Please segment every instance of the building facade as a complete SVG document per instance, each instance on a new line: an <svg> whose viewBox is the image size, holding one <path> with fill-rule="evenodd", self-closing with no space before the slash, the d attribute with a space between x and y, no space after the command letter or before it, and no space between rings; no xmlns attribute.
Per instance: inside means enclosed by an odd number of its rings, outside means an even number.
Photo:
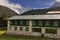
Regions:
<svg viewBox="0 0 60 40"><path fill-rule="evenodd" d="M46 37L55 38L60 38L60 14L55 15L57 14L49 15L51 14L47 15L24 15L18 16L14 16L10 18L8 18L8 25L7 30L7 34L11 34L22 35L30 36L41 37L43 34L45 38Z"/></svg>

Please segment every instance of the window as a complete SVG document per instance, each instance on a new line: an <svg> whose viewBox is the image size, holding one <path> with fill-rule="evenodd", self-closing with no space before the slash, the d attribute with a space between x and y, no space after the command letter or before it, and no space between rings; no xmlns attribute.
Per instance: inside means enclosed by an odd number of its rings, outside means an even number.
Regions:
<svg viewBox="0 0 60 40"><path fill-rule="evenodd" d="M48 33L53 34L57 34L57 29L46 29L45 32Z"/></svg>
<svg viewBox="0 0 60 40"><path fill-rule="evenodd" d="M20 27L20 31L23 31L23 27Z"/></svg>
<svg viewBox="0 0 60 40"><path fill-rule="evenodd" d="M29 31L29 29L30 28L26 27L26 31Z"/></svg>
<svg viewBox="0 0 60 40"><path fill-rule="evenodd" d="M34 19L32 22L33 27L34 26L36 26L36 21Z"/></svg>
<svg viewBox="0 0 60 40"><path fill-rule="evenodd" d="M50 27L53 27L53 20L50 20Z"/></svg>
<svg viewBox="0 0 60 40"><path fill-rule="evenodd" d="M45 21L45 27L50 27L50 21Z"/></svg>
<svg viewBox="0 0 60 40"><path fill-rule="evenodd" d="M19 26L29 26L29 21L27 20L11 20L10 23L10 25Z"/></svg>
<svg viewBox="0 0 60 40"><path fill-rule="evenodd" d="M11 20L10 23L10 25L14 25L14 20Z"/></svg>
<svg viewBox="0 0 60 40"><path fill-rule="evenodd" d="M12 23L14 22L10 21L10 25L14 24Z"/></svg>
<svg viewBox="0 0 60 40"><path fill-rule="evenodd" d="M19 23L20 26L28 26L29 25L29 21L27 20L20 20Z"/></svg>
<svg viewBox="0 0 60 40"><path fill-rule="evenodd" d="M17 30L17 27L14 27L14 30Z"/></svg>
<svg viewBox="0 0 60 40"><path fill-rule="evenodd" d="M22 27L23 23L23 22L24 21L20 20L20 24Z"/></svg>
<svg viewBox="0 0 60 40"><path fill-rule="evenodd" d="M14 25L18 26L16 25L18 25L18 21L16 20L14 20Z"/></svg>
<svg viewBox="0 0 60 40"><path fill-rule="evenodd" d="M41 27L43 26L43 21L38 21L38 26Z"/></svg>
<svg viewBox="0 0 60 40"><path fill-rule="evenodd" d="M10 25L14 25L17 26L18 25L18 21L16 20L11 20L10 23Z"/></svg>
<svg viewBox="0 0 60 40"><path fill-rule="evenodd" d="M32 28L32 31L35 32L41 32L41 28Z"/></svg>
<svg viewBox="0 0 60 40"><path fill-rule="evenodd" d="M58 27L58 21L53 21L53 25L54 27Z"/></svg>
<svg viewBox="0 0 60 40"><path fill-rule="evenodd" d="M26 20L26 26L29 26L29 22L30 21Z"/></svg>

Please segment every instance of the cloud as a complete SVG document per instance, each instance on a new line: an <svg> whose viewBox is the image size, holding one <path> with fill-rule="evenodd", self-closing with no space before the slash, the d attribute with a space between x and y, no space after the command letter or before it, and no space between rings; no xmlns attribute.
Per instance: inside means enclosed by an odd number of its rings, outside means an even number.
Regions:
<svg viewBox="0 0 60 40"><path fill-rule="evenodd" d="M35 3L40 4L42 3L44 5L52 5L53 1L49 2L50 1L38 1Z"/></svg>
<svg viewBox="0 0 60 40"><path fill-rule="evenodd" d="M36 2L38 5L44 6L39 9L50 8L50 5L51 7L54 3L54 1L52 0L50 1L38 1ZM37 9L36 7L35 9ZM41 4L42 4L43 5L41 5Z"/></svg>
<svg viewBox="0 0 60 40"><path fill-rule="evenodd" d="M60 0L55 0L58 2L60 2Z"/></svg>
<svg viewBox="0 0 60 40"><path fill-rule="evenodd" d="M51 8L56 7L60 7L60 0L53 0L54 2L52 6L51 7Z"/></svg>
<svg viewBox="0 0 60 40"><path fill-rule="evenodd" d="M0 0L0 5L5 6L7 7L20 14L22 12L20 11L24 12L22 9L24 8L19 4L17 3L18 4L11 2L8 1L10 0Z"/></svg>

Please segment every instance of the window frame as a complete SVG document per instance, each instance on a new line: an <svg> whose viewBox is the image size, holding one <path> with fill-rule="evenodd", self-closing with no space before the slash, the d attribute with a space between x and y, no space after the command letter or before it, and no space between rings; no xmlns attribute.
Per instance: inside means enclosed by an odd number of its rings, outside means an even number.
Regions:
<svg viewBox="0 0 60 40"><path fill-rule="evenodd" d="M26 20L26 26L29 26L29 22L30 21Z"/></svg>
<svg viewBox="0 0 60 40"><path fill-rule="evenodd" d="M46 20L45 23L45 27L50 27L50 20Z"/></svg>
<svg viewBox="0 0 60 40"><path fill-rule="evenodd" d="M57 34L57 29L45 29L45 33L52 34Z"/></svg>
<svg viewBox="0 0 60 40"><path fill-rule="evenodd" d="M32 22L32 26L36 26L36 20L33 20Z"/></svg>
<svg viewBox="0 0 60 40"><path fill-rule="evenodd" d="M14 27L14 31L17 31L17 27Z"/></svg>
<svg viewBox="0 0 60 40"><path fill-rule="evenodd" d="M41 33L41 29L42 28L32 28L32 32L36 32ZM40 29L40 30L36 30L39 29Z"/></svg>
<svg viewBox="0 0 60 40"><path fill-rule="evenodd" d="M59 22L57 20L53 20L53 27L58 27L59 26Z"/></svg>
<svg viewBox="0 0 60 40"><path fill-rule="evenodd" d="M20 31L23 31L23 27L20 27Z"/></svg>
<svg viewBox="0 0 60 40"><path fill-rule="evenodd" d="M43 27L43 21L39 20L41 21L38 21L38 25L39 27Z"/></svg>

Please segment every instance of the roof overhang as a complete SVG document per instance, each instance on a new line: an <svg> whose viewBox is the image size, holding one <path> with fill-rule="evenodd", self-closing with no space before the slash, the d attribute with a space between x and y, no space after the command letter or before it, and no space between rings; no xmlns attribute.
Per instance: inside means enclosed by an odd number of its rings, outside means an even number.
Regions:
<svg viewBox="0 0 60 40"><path fill-rule="evenodd" d="M21 16L14 16L7 19L11 20L20 19L60 19L60 15L23 15Z"/></svg>

